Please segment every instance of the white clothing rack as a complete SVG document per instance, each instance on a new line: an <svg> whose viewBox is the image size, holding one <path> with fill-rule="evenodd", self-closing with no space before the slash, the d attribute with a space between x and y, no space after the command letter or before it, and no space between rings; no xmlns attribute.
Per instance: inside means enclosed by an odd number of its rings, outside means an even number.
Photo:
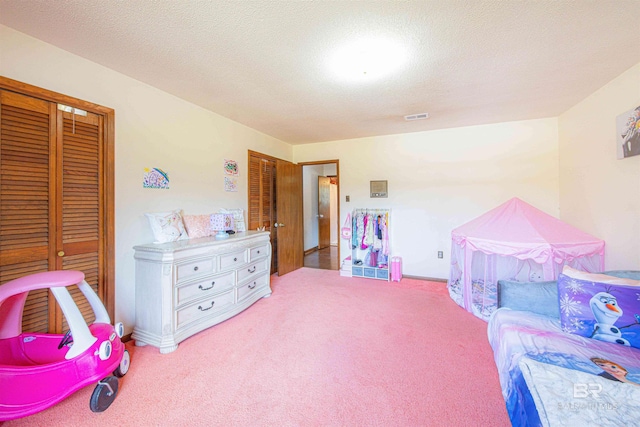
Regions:
<svg viewBox="0 0 640 427"><path fill-rule="evenodd" d="M352 264L351 269L352 273L352 277L362 277L388 281L390 279L389 268L390 257L386 254L387 262L385 265L366 265L366 251L377 252L370 256L377 255L379 249L374 249L370 247L366 249L362 249L358 246L352 247ZM384 216L387 235L387 244L389 244L388 237L389 235L388 222L390 215L390 209L384 208L355 208L352 212L353 219L360 215ZM354 228L351 233L357 233Z"/></svg>
<svg viewBox="0 0 640 427"><path fill-rule="evenodd" d="M390 209L378 208L373 209L369 208L357 208L353 210L354 215L355 214L388 214L390 213Z"/></svg>

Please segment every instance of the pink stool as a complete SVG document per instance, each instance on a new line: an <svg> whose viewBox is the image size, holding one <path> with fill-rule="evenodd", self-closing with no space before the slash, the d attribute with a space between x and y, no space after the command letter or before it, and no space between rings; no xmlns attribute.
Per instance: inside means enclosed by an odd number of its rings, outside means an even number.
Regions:
<svg viewBox="0 0 640 427"><path fill-rule="evenodd" d="M402 278L402 258L400 257L392 257L391 260L391 280L394 281L400 282Z"/></svg>

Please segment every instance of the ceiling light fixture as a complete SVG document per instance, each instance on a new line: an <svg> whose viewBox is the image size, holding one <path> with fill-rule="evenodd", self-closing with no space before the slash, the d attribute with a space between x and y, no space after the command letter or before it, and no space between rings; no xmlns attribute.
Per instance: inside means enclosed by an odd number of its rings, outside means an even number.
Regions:
<svg viewBox="0 0 640 427"><path fill-rule="evenodd" d="M329 65L332 71L338 79L345 81L362 82L374 81L389 75L401 68L404 64L406 60L406 51L402 46L387 39L377 38L364 38L343 46L337 50L335 54L331 57Z"/></svg>

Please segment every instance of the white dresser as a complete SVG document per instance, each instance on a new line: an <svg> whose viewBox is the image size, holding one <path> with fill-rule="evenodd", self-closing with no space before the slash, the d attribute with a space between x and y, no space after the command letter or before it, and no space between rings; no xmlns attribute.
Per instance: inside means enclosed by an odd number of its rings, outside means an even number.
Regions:
<svg viewBox="0 0 640 427"><path fill-rule="evenodd" d="M261 298L271 296L270 279L271 251L269 232L248 231L231 235L226 240L218 240L214 237L186 240L161 244L150 244L135 246L136 272L136 323L132 336L138 346L148 344L158 347L161 353L173 352L180 342L194 334L223 321L241 312Z"/></svg>

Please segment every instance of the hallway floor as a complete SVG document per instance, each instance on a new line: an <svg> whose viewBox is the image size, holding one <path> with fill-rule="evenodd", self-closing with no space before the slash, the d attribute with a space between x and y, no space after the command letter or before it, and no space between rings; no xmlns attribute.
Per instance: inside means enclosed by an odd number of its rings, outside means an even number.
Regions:
<svg viewBox="0 0 640 427"><path fill-rule="evenodd" d="M304 267L314 268L318 269L337 270L339 269L338 249L337 246L328 246L330 247L315 251L304 257Z"/></svg>

